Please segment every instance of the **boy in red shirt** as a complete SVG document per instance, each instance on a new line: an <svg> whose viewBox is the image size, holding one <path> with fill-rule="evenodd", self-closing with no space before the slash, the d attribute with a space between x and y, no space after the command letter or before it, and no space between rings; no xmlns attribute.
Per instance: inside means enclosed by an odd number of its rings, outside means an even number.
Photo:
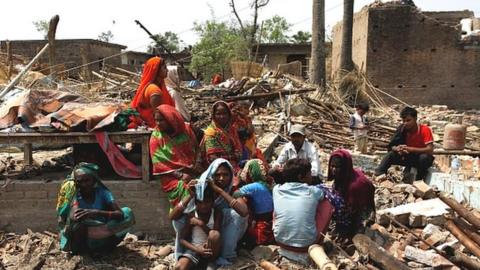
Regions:
<svg viewBox="0 0 480 270"><path fill-rule="evenodd" d="M397 130L388 146L389 151L383 159L375 172L376 177L382 174L385 174L391 165L400 165L405 166L407 173L411 167L417 168L417 173L416 180L424 180L428 172L428 168L432 166L434 158L433 155L433 137L431 129L425 125L417 123L417 110L411 107L405 107L400 114L403 123Z"/></svg>

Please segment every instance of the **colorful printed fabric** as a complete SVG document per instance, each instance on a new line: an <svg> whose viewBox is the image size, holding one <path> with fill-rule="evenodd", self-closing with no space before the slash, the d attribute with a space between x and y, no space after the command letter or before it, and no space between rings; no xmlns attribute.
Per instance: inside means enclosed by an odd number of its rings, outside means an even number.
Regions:
<svg viewBox="0 0 480 270"><path fill-rule="evenodd" d="M173 176L173 172L181 170L185 168L192 168L195 164L197 152L197 147L196 138L189 125L185 124L181 115L175 108L169 105L161 105L157 108L157 112L161 113L163 117L173 130L170 134L164 131L160 130L158 125L151 135L150 142L150 153L152 161L154 175L159 175L162 183L162 187L165 192L169 192L177 188L179 179Z"/></svg>
<svg viewBox="0 0 480 270"><path fill-rule="evenodd" d="M335 229L341 234L346 234L350 229L352 224L351 215L351 210L346 207L344 200L336 191L322 184L316 186L321 189L324 193L326 198L334 208L334 212L332 217L335 222Z"/></svg>
<svg viewBox="0 0 480 270"><path fill-rule="evenodd" d="M254 220L250 225L249 223L249 227L247 231L250 237L252 237L255 241L256 245L268 245L274 243L275 241L272 228L273 223L272 222L271 217L270 220Z"/></svg>
<svg viewBox="0 0 480 270"><path fill-rule="evenodd" d="M246 183L259 182L264 183L266 186L268 181L267 178L267 168L265 165L264 161L263 161L259 159L252 159L248 161L247 161L240 174L240 180Z"/></svg>
<svg viewBox="0 0 480 270"><path fill-rule="evenodd" d="M248 150L249 151L249 155L258 158L255 155L257 151L256 146L256 139L253 126L252 119L248 116L250 115L245 115L238 113L233 113L232 125L237 131L241 129L248 131L249 135L248 139L245 142L245 146ZM236 103L232 102L230 103L229 104L229 109L232 110Z"/></svg>
<svg viewBox="0 0 480 270"><path fill-rule="evenodd" d="M237 131L233 125L229 124L224 129L217 125L213 119L214 111L218 104L223 103L228 110L228 104L222 101L218 101L213 105L212 120L211 124L204 130L204 137L201 143L202 157L205 166L207 166L217 158L223 158L229 161L237 171L238 163L242 155L242 147L238 136ZM231 110L230 115L231 117Z"/></svg>
<svg viewBox="0 0 480 270"><path fill-rule="evenodd" d="M161 80L157 86L154 82L158 82L158 72L164 61L161 57L152 57L145 62L140 84L136 91L136 94L131 103L131 107L137 110L142 118L146 123L150 127L155 127L154 112L154 108L151 107L150 102L151 94L146 95L147 87L153 90L148 92L155 92L160 95L162 100L161 104L167 104L172 106L176 106L168 91L164 80Z"/></svg>

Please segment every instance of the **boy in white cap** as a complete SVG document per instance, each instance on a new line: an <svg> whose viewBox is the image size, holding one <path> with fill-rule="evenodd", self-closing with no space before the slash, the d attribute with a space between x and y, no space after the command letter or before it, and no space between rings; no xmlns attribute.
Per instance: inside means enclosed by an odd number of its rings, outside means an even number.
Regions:
<svg viewBox="0 0 480 270"><path fill-rule="evenodd" d="M288 160L296 158L303 159L307 160L311 165L311 173L312 177L317 178L320 176L320 163L317 150L313 144L306 140L305 126L297 124L291 126L289 133L290 138L290 142L285 144L280 154L276 160L272 164L272 171L281 171L283 166Z"/></svg>

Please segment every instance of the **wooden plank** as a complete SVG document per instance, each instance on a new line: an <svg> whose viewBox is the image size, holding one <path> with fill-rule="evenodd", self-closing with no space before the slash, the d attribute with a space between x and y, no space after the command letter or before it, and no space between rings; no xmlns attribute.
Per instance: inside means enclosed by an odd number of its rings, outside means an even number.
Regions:
<svg viewBox="0 0 480 270"><path fill-rule="evenodd" d="M24 146L24 163L27 165L32 165L33 163L32 148L32 144L30 143L25 143Z"/></svg>
<svg viewBox="0 0 480 270"><path fill-rule="evenodd" d="M398 260L369 238L366 235L358 234L353 238L353 242L356 248L363 254L368 254L373 261L380 265L383 269L390 270L406 270L411 269Z"/></svg>
<svg viewBox="0 0 480 270"><path fill-rule="evenodd" d="M37 143L47 145L72 144L93 143L97 143L94 133L78 132L73 132L69 133L8 133L0 134L0 143L3 144L14 143L14 144ZM137 143L141 143L150 137L150 132L146 131L139 132L116 132L108 133L110 139L116 143L124 143L128 142Z"/></svg>
<svg viewBox="0 0 480 270"><path fill-rule="evenodd" d="M141 160L142 166L142 181L147 182L150 180L150 163L149 144L149 140L144 140L141 145L142 150L141 154L142 156Z"/></svg>

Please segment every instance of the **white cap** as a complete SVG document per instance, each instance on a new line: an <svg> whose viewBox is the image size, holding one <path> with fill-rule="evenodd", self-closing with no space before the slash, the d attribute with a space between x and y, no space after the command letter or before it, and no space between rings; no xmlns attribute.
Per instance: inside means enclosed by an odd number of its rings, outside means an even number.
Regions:
<svg viewBox="0 0 480 270"><path fill-rule="evenodd" d="M305 134L305 126L303 125L297 124L295 124L291 126L289 133L290 136L295 133L298 133L305 136L306 132Z"/></svg>

